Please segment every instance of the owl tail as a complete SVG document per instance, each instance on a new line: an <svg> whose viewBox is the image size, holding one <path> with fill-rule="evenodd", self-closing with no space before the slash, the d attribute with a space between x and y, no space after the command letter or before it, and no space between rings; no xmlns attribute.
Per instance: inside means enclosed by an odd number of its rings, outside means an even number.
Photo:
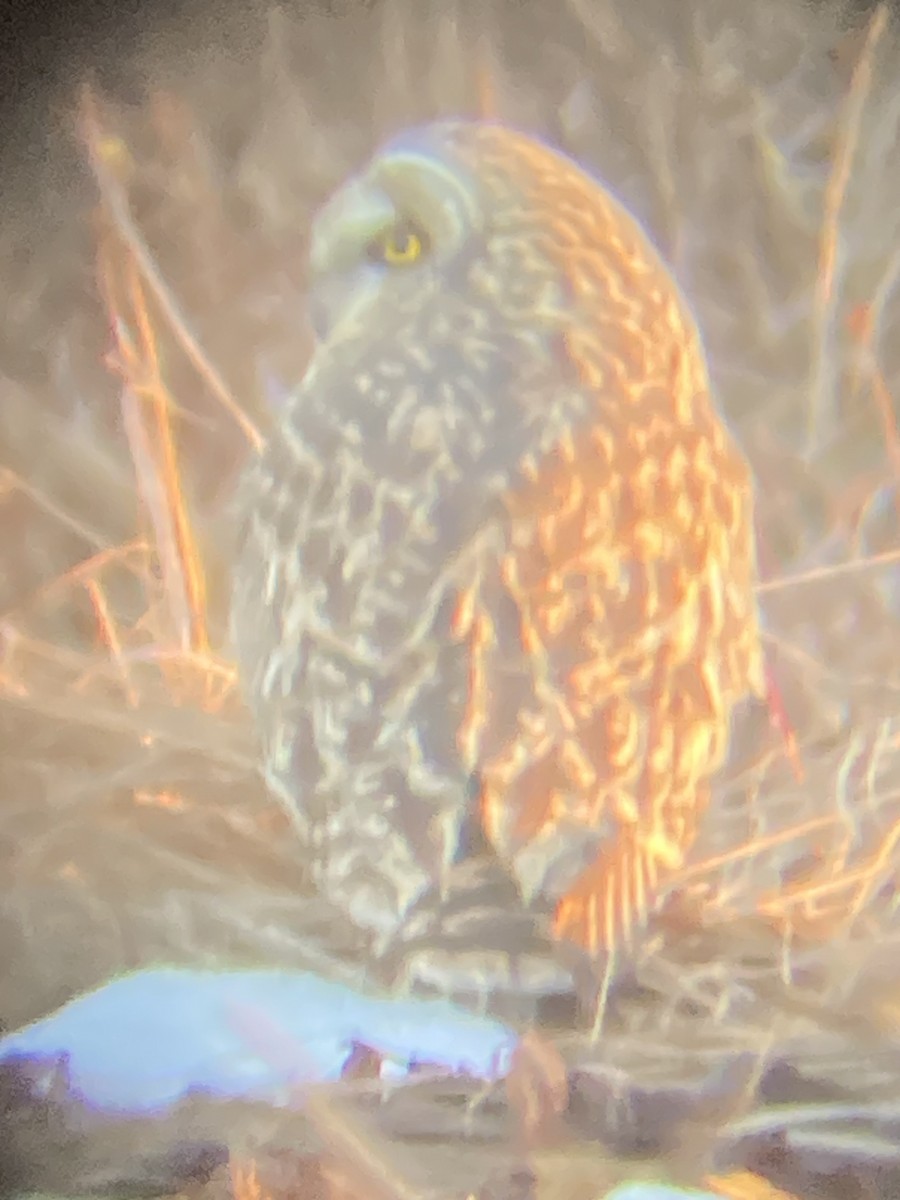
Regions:
<svg viewBox="0 0 900 1200"><path fill-rule="evenodd" d="M623 839L618 844L602 852L579 876L572 887L558 902L554 922L554 932L557 937L577 944L594 957L613 951L631 942L636 932L644 925L657 894L660 866L659 857L647 846L632 838Z"/></svg>

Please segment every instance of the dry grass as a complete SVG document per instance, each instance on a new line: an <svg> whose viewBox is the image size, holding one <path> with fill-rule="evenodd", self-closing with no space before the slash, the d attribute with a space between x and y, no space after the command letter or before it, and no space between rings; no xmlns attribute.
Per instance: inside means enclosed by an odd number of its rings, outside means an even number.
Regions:
<svg viewBox="0 0 900 1200"><path fill-rule="evenodd" d="M0 358L0 878L0 1022L15 1026L124 968L155 960L323 966L358 977L354 940L312 898L283 816L264 796L226 642L230 480L309 354L303 315L304 233L311 210L388 129L443 112L489 113L542 132L596 169L647 223L697 309L718 391L757 472L766 618L778 729L748 713L704 836L668 909L654 925L601 1048L561 1030L558 1045L570 1069L566 1112L552 1147L524 1137L499 1097L397 1095L374 1111L325 1094L305 1109L319 1139L298 1130L296 1117L191 1109L177 1119L178 1133L228 1131L235 1159L208 1187L247 1200L274 1194L466 1195L588 1197L643 1168L698 1182L704 1175L735 1200L793 1195L889 1197L900 1187L900 986L897 875L900 858L900 352L897 46L885 12L841 35L825 16L771 1L699 0L694 4L497 1L490 7L396 0L367 7L222 13L200 29L173 31L129 71L129 97L81 87L23 211L0 228L8 304ZM145 1173L147 1147L171 1142L173 1128L84 1131L78 1158L55 1141L44 1123L38 1155L74 1186ZM527 1108L544 1076L533 1070L512 1094ZM326 1161L300 1158L325 1140Z"/></svg>

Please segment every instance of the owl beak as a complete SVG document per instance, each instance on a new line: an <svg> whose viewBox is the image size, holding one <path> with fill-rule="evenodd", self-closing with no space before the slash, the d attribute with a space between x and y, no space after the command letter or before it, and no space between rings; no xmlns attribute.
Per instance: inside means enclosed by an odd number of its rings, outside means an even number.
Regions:
<svg viewBox="0 0 900 1200"><path fill-rule="evenodd" d="M328 284L320 283L309 297L309 319L314 334L317 341L322 342L326 340L336 321L343 306L332 282Z"/></svg>
<svg viewBox="0 0 900 1200"><path fill-rule="evenodd" d="M345 323L362 302L370 298L374 287L381 277L376 265L362 259L362 249L368 241L395 219L396 209L387 195L364 179L359 179L344 189L324 205L315 218L310 245L310 288L309 297L310 319L316 336L320 341L332 335L336 327Z"/></svg>
<svg viewBox="0 0 900 1200"><path fill-rule="evenodd" d="M320 279L312 285L308 298L310 322L316 339L321 342L333 337L337 329L347 325L358 311L374 298L380 279L380 271L374 265L369 268L362 268Z"/></svg>

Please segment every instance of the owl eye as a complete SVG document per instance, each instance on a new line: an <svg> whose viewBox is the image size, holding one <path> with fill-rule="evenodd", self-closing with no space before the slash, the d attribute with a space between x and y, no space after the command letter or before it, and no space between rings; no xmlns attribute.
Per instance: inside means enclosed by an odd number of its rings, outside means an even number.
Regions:
<svg viewBox="0 0 900 1200"><path fill-rule="evenodd" d="M427 237L422 230L407 221L394 226L382 234L371 243L368 249L369 257L376 261L392 266L409 266L420 260L426 252L428 247Z"/></svg>

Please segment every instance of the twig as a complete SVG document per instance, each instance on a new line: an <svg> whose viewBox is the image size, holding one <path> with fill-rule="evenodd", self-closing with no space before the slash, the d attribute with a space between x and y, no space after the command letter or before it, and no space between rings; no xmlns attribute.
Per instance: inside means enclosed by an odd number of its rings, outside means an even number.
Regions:
<svg viewBox="0 0 900 1200"><path fill-rule="evenodd" d="M205 651L209 646L205 615L205 580L184 498L171 423L171 402L161 376L154 334L140 284L133 272L129 272L132 296L132 307L138 323L142 346L152 365L152 375L148 383L147 396L154 413L161 471L167 502L167 510L175 548L174 559L183 588L186 617L187 644L196 650Z"/></svg>
<svg viewBox="0 0 900 1200"><path fill-rule="evenodd" d="M124 426L136 472L138 489L153 526L157 557L162 574L165 596L176 630L180 647L186 650L192 643L190 606L183 576L180 568L176 534L173 528L164 484L156 469L152 448L142 421L138 399L132 389L127 386L123 388L120 402Z"/></svg>
<svg viewBox="0 0 900 1200"><path fill-rule="evenodd" d="M870 380L873 398L884 429L886 452L891 465L894 481L896 510L900 518L900 434L894 402L883 373L878 363L874 348L876 316L879 310L874 303L862 305L851 315L850 328L859 345Z"/></svg>
<svg viewBox="0 0 900 1200"><path fill-rule="evenodd" d="M96 579L90 578L85 585L93 607L101 638L118 670L124 686L127 702L131 708L137 708L138 696L131 682L127 666L122 654L121 640L109 610L105 594Z"/></svg>
<svg viewBox="0 0 900 1200"><path fill-rule="evenodd" d="M73 517L37 488L8 467L0 467L0 501L7 494L19 493L27 497L40 509L67 529L81 538L95 549L99 550L104 546L105 540L99 531L90 528Z"/></svg>
<svg viewBox="0 0 900 1200"><path fill-rule="evenodd" d="M254 450L260 451L263 444L262 435L253 422L237 403L223 379L204 352L173 295L163 280L131 215L124 190L108 164L104 149L109 143L109 138L105 137L98 121L96 101L90 89L85 88L82 100L82 125L89 158L101 197L123 241L138 265L142 275L195 368L227 411L239 426Z"/></svg>
<svg viewBox="0 0 900 1200"><path fill-rule="evenodd" d="M843 122L836 141L833 165L826 186L823 201L823 218L819 246L819 258L813 309L814 350L812 356L812 377L810 383L810 404L807 431L807 453L812 453L818 446L825 402L826 378L826 363L831 340L834 303L834 288L840 220L860 131L862 117L871 87L873 59L876 47L888 24L888 7L883 3L875 12L869 25L862 51L852 73Z"/></svg>
<svg viewBox="0 0 900 1200"><path fill-rule="evenodd" d="M150 318L138 268L130 254L126 260L124 285L120 279L107 239L102 237L98 254L99 281L118 350L107 356L108 365L125 380L120 403L140 494L154 529L157 557L163 574L164 592L182 649L208 650L204 575L184 497L172 427L173 402L164 383L155 333ZM140 399L150 406L154 432L152 439L147 433ZM120 314L126 306L136 327L132 329Z"/></svg>
<svg viewBox="0 0 900 1200"><path fill-rule="evenodd" d="M482 120L496 120L499 115L499 108L495 78L489 62L489 50L486 40L480 38L475 44L475 79L478 115Z"/></svg>
<svg viewBox="0 0 900 1200"><path fill-rule="evenodd" d="M900 549L859 559L853 559L843 563L832 564L793 575L786 575L779 578L765 581L757 585L757 593L767 593L783 590L791 587L817 583L847 574L878 568L886 567L900 562Z"/></svg>

